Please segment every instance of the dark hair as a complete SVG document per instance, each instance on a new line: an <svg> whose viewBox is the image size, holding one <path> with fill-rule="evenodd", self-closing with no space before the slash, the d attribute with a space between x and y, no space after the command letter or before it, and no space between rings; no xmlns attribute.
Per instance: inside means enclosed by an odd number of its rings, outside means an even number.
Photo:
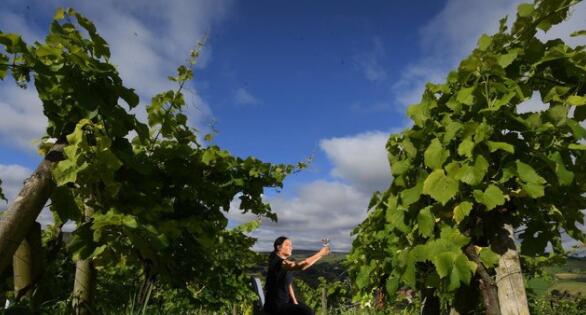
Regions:
<svg viewBox="0 0 586 315"><path fill-rule="evenodd" d="M269 257L269 260L273 258L276 254L278 250L278 246L281 246L284 242L284 241L288 239L288 237L284 236L280 236L274 241L273 248L274 248Z"/></svg>
<svg viewBox="0 0 586 315"><path fill-rule="evenodd" d="M281 246L284 242L284 241L288 239L288 237L284 236L280 236L275 240L273 245L275 253L278 249L278 246Z"/></svg>

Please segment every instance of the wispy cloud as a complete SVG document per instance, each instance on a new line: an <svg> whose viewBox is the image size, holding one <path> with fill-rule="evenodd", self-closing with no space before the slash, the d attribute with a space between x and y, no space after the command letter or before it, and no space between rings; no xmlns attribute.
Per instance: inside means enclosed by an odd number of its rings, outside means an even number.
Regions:
<svg viewBox="0 0 586 315"><path fill-rule="evenodd" d="M456 67L459 61L475 48L478 37L483 33L492 33L498 30L498 22L500 18L514 11L517 1L503 0L486 1L480 0L448 0L444 8L420 30L420 44L423 55L419 60L406 66L399 80L393 86L393 91L398 103L405 106L418 102L427 82L440 82L444 80L450 70Z"/></svg>
<svg viewBox="0 0 586 315"><path fill-rule="evenodd" d="M395 109L391 103L389 102L378 102L367 104L369 103L356 102L350 106L350 110L357 113L376 113L392 111Z"/></svg>
<svg viewBox="0 0 586 315"><path fill-rule="evenodd" d="M423 55L420 59L406 66L400 78L393 86L393 91L397 102L405 106L419 102L426 82L440 82L444 81L449 71L457 66L461 59L470 53L476 45L478 38L484 33L491 34L497 32L499 20L508 14L510 23L515 17L518 4L527 1L517 0L495 0L491 1L477 0L448 0L444 8L420 30L420 44ZM573 31L586 28L586 3L579 3L572 11L572 16L566 21L554 27L547 33L539 32L537 36L544 40L556 38L562 38L573 46L586 43L584 37L579 38L568 36Z"/></svg>
<svg viewBox="0 0 586 315"><path fill-rule="evenodd" d="M358 54L354 57L354 60L358 70L364 75L367 80L374 82L379 82L385 80L387 77L387 73L384 68L381 61L385 56L385 51L383 43L381 39L375 36L372 40L372 45L369 50Z"/></svg>
<svg viewBox="0 0 586 315"><path fill-rule="evenodd" d="M234 101L235 101L237 105L244 107L253 107L259 105L260 103L259 99L251 94L247 89L243 88L238 88L234 93Z"/></svg>

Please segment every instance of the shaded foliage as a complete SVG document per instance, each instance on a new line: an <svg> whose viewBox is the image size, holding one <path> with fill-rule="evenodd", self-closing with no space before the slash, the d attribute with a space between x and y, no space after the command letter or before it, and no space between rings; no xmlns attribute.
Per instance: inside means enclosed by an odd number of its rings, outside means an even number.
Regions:
<svg viewBox="0 0 586 315"><path fill-rule="evenodd" d="M538 0L533 4L520 4L512 28L507 27L507 18L501 19L499 31L492 35L482 34L474 51L462 61L457 69L449 73L444 84L427 84L420 103L409 106L407 112L414 125L400 133L391 135L387 144L393 179L389 190L373 194L368 217L352 232L356 236L348 261L357 291L355 299L364 303L370 300L374 289L383 287L392 297L402 285L417 289L433 287L444 302L452 301L460 287L470 284L480 267L492 274L502 252L496 245L504 223L523 228L521 250L525 262L532 264L563 259L565 253L560 236L564 232L575 240L584 241L586 236L576 224L585 222L582 209L586 208L586 147L583 143L586 133L582 125L586 117L586 52L583 46L572 48L559 39L542 41L535 36L538 30L546 31L566 18L571 7L580 1ZM539 95L542 102L549 105L546 111L520 113L517 107L535 94ZM545 254L548 244L553 250Z"/></svg>

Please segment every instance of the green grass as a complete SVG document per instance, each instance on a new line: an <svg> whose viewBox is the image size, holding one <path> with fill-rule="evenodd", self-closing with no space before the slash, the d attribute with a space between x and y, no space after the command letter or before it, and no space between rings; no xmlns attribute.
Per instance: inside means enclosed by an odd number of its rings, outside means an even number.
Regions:
<svg viewBox="0 0 586 315"><path fill-rule="evenodd" d="M533 278L527 281L527 285L526 283L527 288L533 290L534 293L540 296L544 295L549 292L549 290L554 280L546 277L540 277L536 278Z"/></svg>

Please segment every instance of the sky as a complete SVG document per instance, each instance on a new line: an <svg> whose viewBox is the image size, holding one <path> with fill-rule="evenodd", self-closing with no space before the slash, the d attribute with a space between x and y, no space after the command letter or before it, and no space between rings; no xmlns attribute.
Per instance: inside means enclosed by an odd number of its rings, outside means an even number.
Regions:
<svg viewBox="0 0 586 315"><path fill-rule="evenodd" d="M240 1L220 0L82 1L3 0L0 6L0 31L20 33L28 43L43 40L56 7L73 7L91 19L111 47L111 62L117 66L126 86L135 88L142 101L135 114L141 119L147 118L144 108L154 94L174 87L167 79L207 33L208 39L195 70L195 80L186 88L189 122L203 133L218 130L214 143L241 157L252 155L273 163L294 163L311 159L310 167L289 177L281 191L268 191L265 196L279 218L278 222L265 221L252 235L258 238L256 250L270 250L274 239L282 234L291 237L295 248L319 248L322 236L331 239L333 250L346 251L351 247L350 231L366 217L368 201L374 191L386 189L392 180L384 146L388 136L412 125L405 114L408 105L418 102L426 82L440 82L475 46L479 36L496 32L499 19L505 15L514 16L519 0L503 0L287 1ZM34 89L21 90L11 80L0 81L0 178L9 201L15 197L23 181L41 160L35 149L47 123ZM583 38L568 38L570 31L586 28L586 4L582 3L573 9L572 18L540 37L547 39L562 37L571 45L586 44ZM231 227L255 218L238 213L236 200L228 215ZM528 111L544 109L535 95L521 107ZM50 213L44 210L38 220L43 224L51 223Z"/></svg>

